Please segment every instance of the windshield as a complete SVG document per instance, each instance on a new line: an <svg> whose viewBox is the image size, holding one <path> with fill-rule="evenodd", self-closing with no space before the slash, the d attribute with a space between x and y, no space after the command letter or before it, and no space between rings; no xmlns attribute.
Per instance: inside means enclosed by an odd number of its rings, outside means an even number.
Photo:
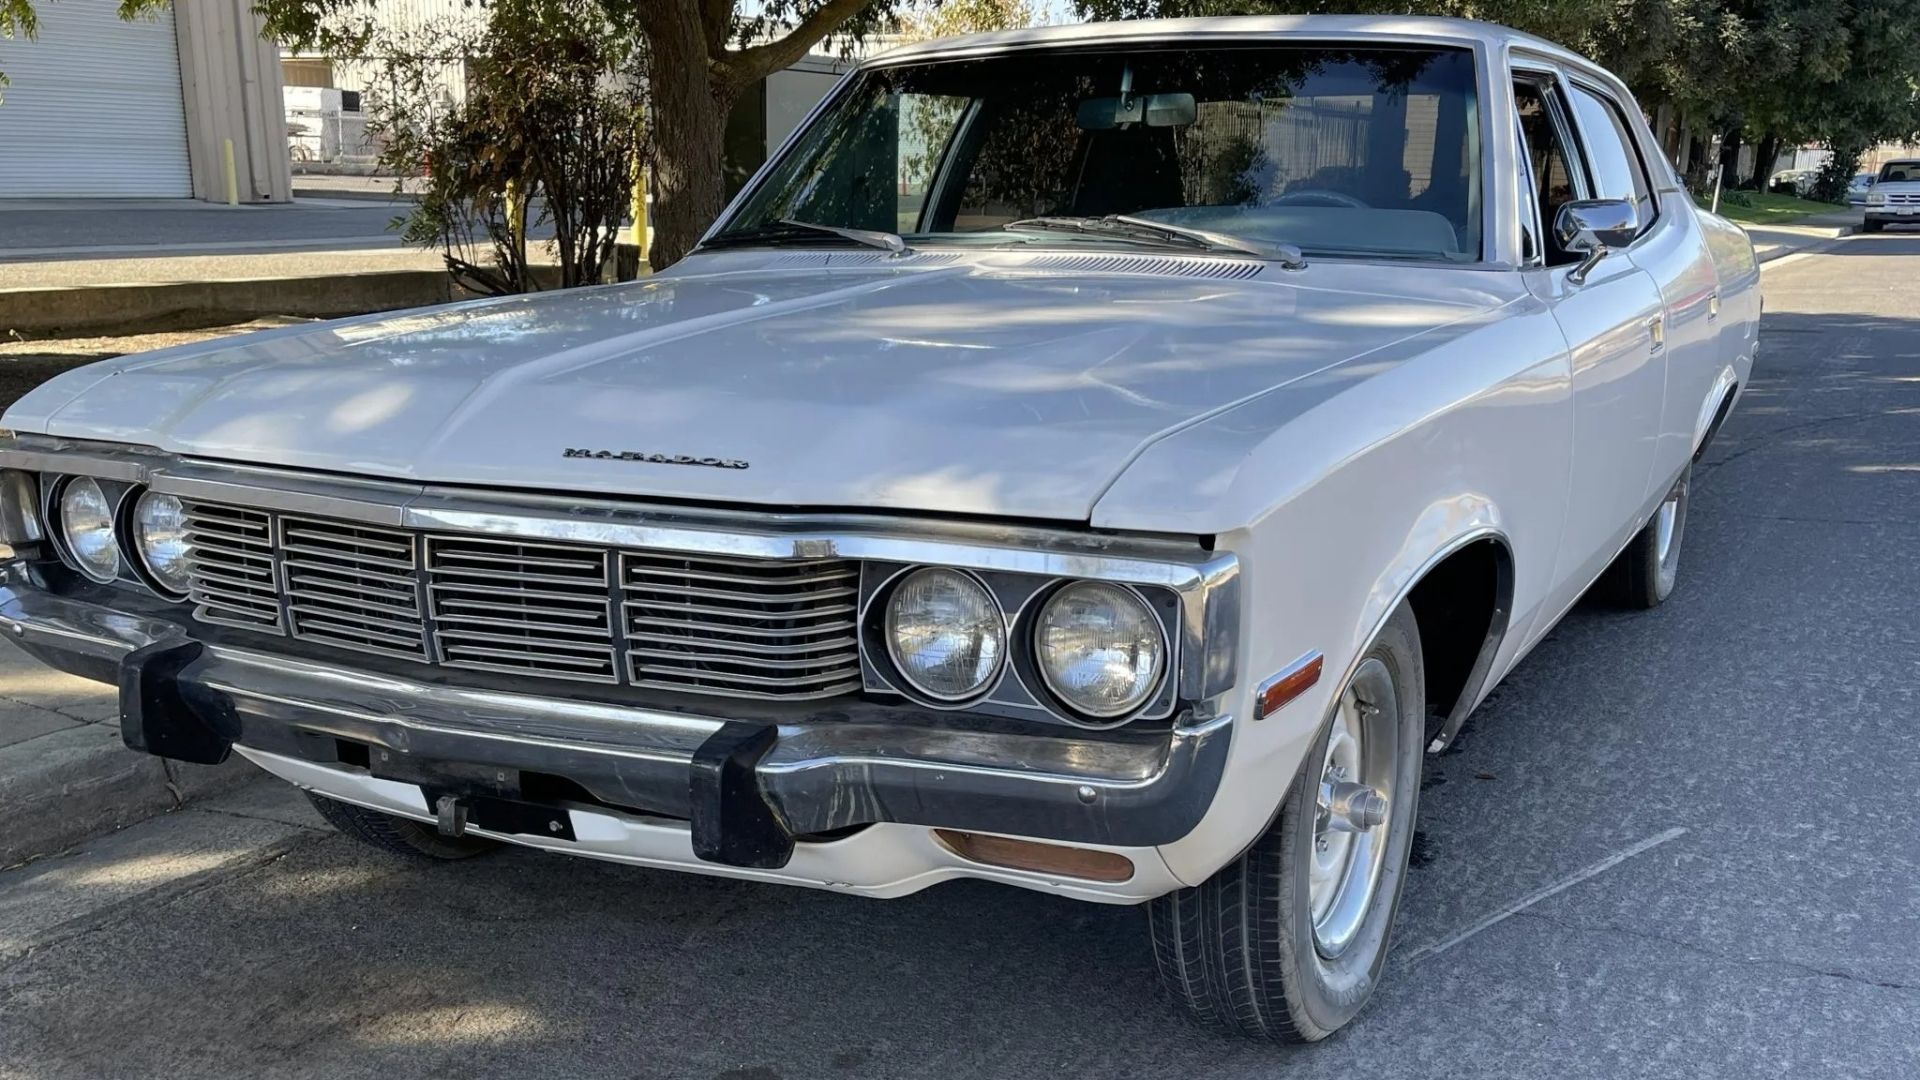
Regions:
<svg viewBox="0 0 1920 1080"><path fill-rule="evenodd" d="M1262 244L1294 244L1308 254L1474 261L1480 258L1479 145L1473 58L1457 48L1243 47L1141 51L1041 51L867 71L808 127L711 242L831 242L833 238L794 223L897 233L911 242L1192 247L1192 240L1147 228L1070 228L1070 224L1124 215Z"/></svg>
<svg viewBox="0 0 1920 1080"><path fill-rule="evenodd" d="M1898 161L1885 164L1879 176L1879 183L1920 181L1920 161Z"/></svg>

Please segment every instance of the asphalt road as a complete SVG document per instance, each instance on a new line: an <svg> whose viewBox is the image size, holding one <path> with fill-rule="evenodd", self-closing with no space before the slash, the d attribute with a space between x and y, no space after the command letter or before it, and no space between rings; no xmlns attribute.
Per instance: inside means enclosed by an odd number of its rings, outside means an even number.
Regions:
<svg viewBox="0 0 1920 1080"><path fill-rule="evenodd" d="M1920 235L1866 236L1768 269L1764 347L1751 390L1697 475L1679 593L1654 614L1579 608L1478 713L1457 751L1429 762L1418 853L1387 982L1357 1023L1322 1045L1294 1050L1222 1040L1185 1027L1156 995L1139 910L1093 907L987 885L951 885L888 903L513 853L456 865L403 864L324 832L279 788L135 827L75 855L0 874L0 1077L674 1077L764 1080L827 1077L1535 1078L1912 1078L1920 1066L1920 451Z"/></svg>

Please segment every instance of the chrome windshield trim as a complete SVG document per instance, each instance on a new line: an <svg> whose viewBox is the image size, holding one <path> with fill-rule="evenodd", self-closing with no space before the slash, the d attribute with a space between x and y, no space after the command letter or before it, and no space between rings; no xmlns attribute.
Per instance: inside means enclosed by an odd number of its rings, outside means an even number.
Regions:
<svg viewBox="0 0 1920 1080"><path fill-rule="evenodd" d="M42 436L16 435L0 438L0 467L121 479L185 498L427 532L498 536L735 557L804 560L835 558L937 565L1163 587L1181 595L1180 696L1198 702L1216 697L1236 685L1240 610L1238 557L1208 550L1196 540L1103 534L1039 526L844 513L830 514L691 507L596 497L504 491L480 491L196 460L137 446L79 442Z"/></svg>

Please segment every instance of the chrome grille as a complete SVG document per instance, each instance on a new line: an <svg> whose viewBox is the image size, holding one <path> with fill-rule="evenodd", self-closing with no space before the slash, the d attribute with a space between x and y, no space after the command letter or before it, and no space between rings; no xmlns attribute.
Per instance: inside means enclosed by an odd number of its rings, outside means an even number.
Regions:
<svg viewBox="0 0 1920 1080"><path fill-rule="evenodd" d="M189 598L195 605L195 617L208 622L284 633L274 562L271 517L262 511L195 503L186 503L190 574Z"/></svg>
<svg viewBox="0 0 1920 1080"><path fill-rule="evenodd" d="M442 662L451 666L525 674L538 674L611 683L618 681L613 642L607 552L586 547L485 538L435 536L427 539L431 608Z"/></svg>
<svg viewBox="0 0 1920 1080"><path fill-rule="evenodd" d="M859 563L847 560L765 560L631 550L485 536L431 534L195 502L187 504L193 539L191 596L199 619L455 668L742 697L799 700L851 693L861 687L857 622Z"/></svg>
<svg viewBox="0 0 1920 1080"><path fill-rule="evenodd" d="M338 646L416 659L426 659L425 636L421 615L415 538L408 533L381 528L284 516L280 518L279 554L285 574L288 616L293 636Z"/></svg>
<svg viewBox="0 0 1920 1080"><path fill-rule="evenodd" d="M630 679L637 685L691 688L738 696L785 698L825 697L858 689L860 682L857 622L858 565L845 559L783 562L658 553L623 552L621 556L621 579Z"/></svg>

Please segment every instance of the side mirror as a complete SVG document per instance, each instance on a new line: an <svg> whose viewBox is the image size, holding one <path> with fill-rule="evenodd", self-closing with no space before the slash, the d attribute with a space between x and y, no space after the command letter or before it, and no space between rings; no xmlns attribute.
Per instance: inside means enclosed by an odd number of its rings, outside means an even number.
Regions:
<svg viewBox="0 0 1920 1080"><path fill-rule="evenodd" d="M1574 200L1562 205L1555 215L1554 232L1560 247L1569 252L1584 255L1584 260L1569 274L1569 280L1576 285L1582 283L1587 275L1610 250L1630 244L1639 233L1638 209L1634 202L1623 199Z"/></svg>

